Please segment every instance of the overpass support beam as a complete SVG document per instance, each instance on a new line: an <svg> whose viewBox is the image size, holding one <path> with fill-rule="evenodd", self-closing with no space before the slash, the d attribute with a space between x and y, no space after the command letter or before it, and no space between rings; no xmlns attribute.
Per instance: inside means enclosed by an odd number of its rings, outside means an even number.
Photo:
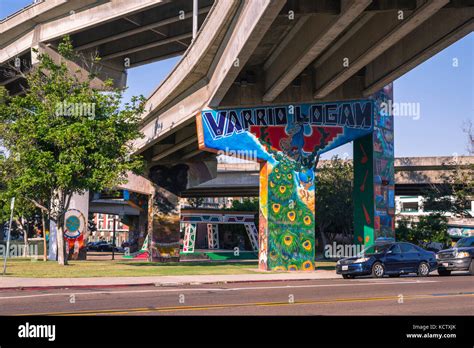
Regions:
<svg viewBox="0 0 474 348"><path fill-rule="evenodd" d="M377 109L375 100L368 99L358 101L275 106L260 106L255 108L203 110L197 119L197 130L200 149L217 152L221 151L250 154L261 163L259 205L259 268L263 270L284 271L314 271L315 240L315 165L320 154L366 135L372 134L375 115Z"/></svg>
<svg viewBox="0 0 474 348"><path fill-rule="evenodd" d="M149 173L149 178L155 185L155 189L154 196L151 203L152 208L150 212L149 223L149 235L151 235L151 258L155 261L179 260L180 252L180 210L179 197L182 192L193 185L197 185L204 181L209 180L216 176L217 166L217 162L213 159L212 161L183 163L173 166L156 165L150 168ZM196 224L185 224L185 234L183 252L194 252L194 244L196 236ZM215 234L211 235L215 237L213 245L218 249L217 229L216 225Z"/></svg>
<svg viewBox="0 0 474 348"><path fill-rule="evenodd" d="M63 57L54 49L42 43L38 43L32 47L31 61L32 67L39 63L37 55L42 54L48 55L56 64L60 64L61 62L65 61L69 72L77 77L80 82L88 81L89 75L94 74L98 76L92 79L90 86L95 89L102 90L107 89L105 82L108 79L112 79L115 88L121 88L126 86L127 75L125 71L105 64L104 63L94 64L91 59L83 57L78 58L83 61L76 62L71 60L67 60ZM90 71L85 67L86 65L94 71ZM33 49L37 50L36 54Z"/></svg>
<svg viewBox="0 0 474 348"><path fill-rule="evenodd" d="M331 45L334 41L354 20L358 18L371 2L371 0L355 1L351 0L346 2L340 14L335 19L324 17L318 20L312 19L310 15L303 16L272 54L264 65L266 72L265 81L266 87L266 91L263 97L263 102L271 102L313 61L326 49ZM321 23L324 19L325 23Z"/></svg>
<svg viewBox="0 0 474 348"><path fill-rule="evenodd" d="M343 45L333 55L333 56L324 63L316 62L317 68L315 74L316 82L316 90L314 94L314 99L321 99L327 96L346 81L360 71L367 65L385 52L426 21L450 1L448 0L433 0L423 4L408 17L402 20L390 13L375 17L350 40ZM387 26L387 23L392 28L388 34L381 33L376 29L382 26Z"/></svg>
<svg viewBox="0 0 474 348"><path fill-rule="evenodd" d="M394 149L393 116L391 112L391 102L394 98L391 84L375 95L377 112L375 113L374 132L354 141L354 184L353 188L354 212L354 236L356 244L371 245L378 237L395 237L394 228L395 197L394 192Z"/></svg>

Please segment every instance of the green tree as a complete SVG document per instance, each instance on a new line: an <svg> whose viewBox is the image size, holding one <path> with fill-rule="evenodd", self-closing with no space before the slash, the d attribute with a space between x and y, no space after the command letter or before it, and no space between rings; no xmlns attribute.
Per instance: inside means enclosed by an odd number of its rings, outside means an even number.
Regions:
<svg viewBox="0 0 474 348"><path fill-rule="evenodd" d="M232 203L232 207L228 209L230 210L241 211L249 211L256 212L258 215L259 207L259 202L258 198L245 198L241 201L237 200L233 200Z"/></svg>
<svg viewBox="0 0 474 348"><path fill-rule="evenodd" d="M433 242L443 243L445 245L449 245L450 238L447 232L447 218L440 214L431 214L424 216L420 216L418 221L413 221L407 218L403 218L398 221L397 227L395 233L398 241L404 241L423 246L424 243Z"/></svg>
<svg viewBox="0 0 474 348"><path fill-rule="evenodd" d="M321 161L316 172L315 191L316 206L315 221L317 234L320 238L322 243L321 247L327 244L331 244L337 235L348 236L353 233L353 200L352 196L353 184L353 166L351 161L346 161L334 155L331 160L322 162Z"/></svg>
<svg viewBox="0 0 474 348"><path fill-rule="evenodd" d="M403 220L399 222L396 232L397 239L410 242L421 245L426 242L439 242L445 244L449 244L450 238L447 232L447 216L450 215L460 218L468 218L472 217L470 212L471 202L474 197L474 166L471 164L464 164L461 160L448 163L444 163L445 168L445 173L441 175L441 183L436 185L431 185L428 189L423 192L424 200L424 210L429 212L429 215L419 217L417 222L408 222Z"/></svg>
<svg viewBox="0 0 474 348"><path fill-rule="evenodd" d="M188 199L188 202L192 208L199 208L204 202L204 198L202 197L193 197Z"/></svg>
<svg viewBox="0 0 474 348"><path fill-rule="evenodd" d="M5 186L6 196L14 196L30 202L44 211L57 226L58 256L58 264L67 264L63 234L65 212L67 211L73 194L81 194L88 190L97 191L112 187L124 180L127 171L140 172L142 167L142 160L131 155L131 140L140 137L139 124L145 100L142 96L132 98L130 103L121 106L123 91L112 87L112 81L106 81L107 91L99 91L90 87L92 80L95 76L94 70L84 81L79 75L69 71L64 58L57 64L46 54L38 54L39 63L26 77L29 88L24 96L9 97L4 91L0 92L2 100L0 107L0 142L6 150L7 155L0 158L0 180ZM66 37L57 48L62 57L72 60L80 60L73 51L70 39Z"/></svg>
<svg viewBox="0 0 474 348"><path fill-rule="evenodd" d="M24 256L28 256L29 246L28 240L31 228L33 226L35 215L39 213L39 210L31 201L23 199L21 196L15 199L15 206L13 218L14 226L23 236L23 240L25 245L25 252ZM10 212L11 193L5 190L0 190L0 221L5 222L9 220L11 211Z"/></svg>

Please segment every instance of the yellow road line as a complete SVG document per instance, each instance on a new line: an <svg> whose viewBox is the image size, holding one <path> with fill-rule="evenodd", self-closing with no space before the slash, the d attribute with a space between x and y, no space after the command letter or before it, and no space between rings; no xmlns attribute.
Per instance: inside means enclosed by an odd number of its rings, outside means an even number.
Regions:
<svg viewBox="0 0 474 348"><path fill-rule="evenodd" d="M399 296L389 296L385 297L351 298L341 298L322 300L295 301L294 303L284 302L266 302L244 303L224 304L199 306L199 305L194 306L164 307L149 308L145 307L125 309L111 309L90 311L62 312L41 313L21 314L21 316L39 315L60 316L85 316L106 314L120 315L138 313L161 312L194 311L201 311L217 309L222 309L244 307L280 306L308 305L321 304L330 304L354 302L366 302L379 301L398 300ZM458 294L440 295L427 294L423 295L418 295L404 296L403 300L419 299L457 297L474 297L474 294Z"/></svg>

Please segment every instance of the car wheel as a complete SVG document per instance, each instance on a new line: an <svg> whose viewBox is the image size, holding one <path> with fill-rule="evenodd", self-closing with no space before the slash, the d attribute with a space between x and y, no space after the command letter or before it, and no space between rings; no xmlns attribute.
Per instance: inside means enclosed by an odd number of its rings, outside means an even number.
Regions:
<svg viewBox="0 0 474 348"><path fill-rule="evenodd" d="M353 276L348 274L344 274L342 275L344 279L352 279L353 277Z"/></svg>
<svg viewBox="0 0 474 348"><path fill-rule="evenodd" d="M424 277L428 276L430 272L429 265L425 262L421 262L419 265L417 274L418 274L419 277Z"/></svg>
<svg viewBox="0 0 474 348"><path fill-rule="evenodd" d="M471 261L469 269L469 273L470 275L474 275L474 259L472 260Z"/></svg>
<svg viewBox="0 0 474 348"><path fill-rule="evenodd" d="M438 269L438 274L441 276L447 276L451 275L451 271L450 270Z"/></svg>
<svg viewBox="0 0 474 348"><path fill-rule="evenodd" d="M393 278L400 277L400 274L390 274L389 277Z"/></svg>
<svg viewBox="0 0 474 348"><path fill-rule="evenodd" d="M376 262L372 267L372 277L378 278L382 278L385 272L383 264L379 262Z"/></svg>

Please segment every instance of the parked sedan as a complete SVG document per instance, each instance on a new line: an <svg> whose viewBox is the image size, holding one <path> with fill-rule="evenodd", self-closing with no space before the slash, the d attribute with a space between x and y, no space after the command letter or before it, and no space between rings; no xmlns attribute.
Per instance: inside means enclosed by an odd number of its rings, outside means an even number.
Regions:
<svg viewBox="0 0 474 348"><path fill-rule="evenodd" d="M437 268L437 261L434 253L423 249L410 243L402 242L391 242L393 243L376 244L364 249L359 256L346 258L339 260L336 266L336 273L342 275L344 279L365 275L371 275L376 278L380 278L386 275L393 277L397 277L403 274L415 273L422 277L427 275Z"/></svg>
<svg viewBox="0 0 474 348"><path fill-rule="evenodd" d="M107 242L103 241L98 241L94 242L91 242L87 244L87 250L90 251L98 251L100 246L107 244Z"/></svg>
<svg viewBox="0 0 474 348"><path fill-rule="evenodd" d="M120 249L118 247L114 246L110 243L105 241L99 241L97 242L93 242L88 244L87 246L87 250L90 251L107 252L111 252L113 247L115 251L120 251Z"/></svg>
<svg viewBox="0 0 474 348"><path fill-rule="evenodd" d="M438 271L439 275L444 276L450 275L452 271L469 271L470 275L474 275L474 236L460 239L453 248L448 249L439 251L436 256L438 263Z"/></svg>

